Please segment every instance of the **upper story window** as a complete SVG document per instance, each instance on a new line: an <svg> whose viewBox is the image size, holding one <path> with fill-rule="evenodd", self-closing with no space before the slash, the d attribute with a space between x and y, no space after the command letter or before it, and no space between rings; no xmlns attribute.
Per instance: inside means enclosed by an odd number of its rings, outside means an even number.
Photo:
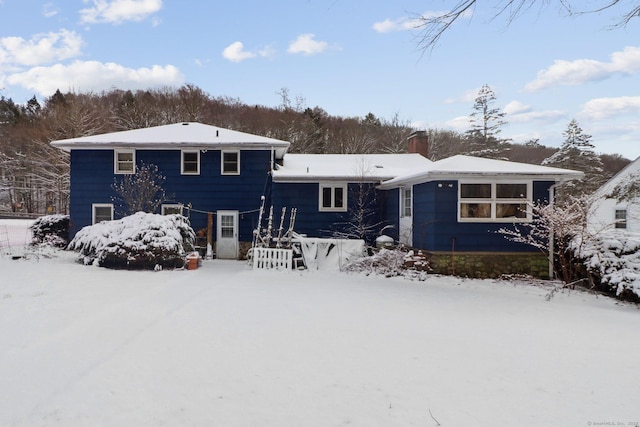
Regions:
<svg viewBox="0 0 640 427"><path fill-rule="evenodd" d="M347 212L347 184L321 183L319 186L319 211L326 211Z"/></svg>
<svg viewBox="0 0 640 427"><path fill-rule="evenodd" d="M240 151L222 151L221 158L221 173L224 175L240 175Z"/></svg>
<svg viewBox="0 0 640 427"><path fill-rule="evenodd" d="M412 217L412 187L407 187L405 188L401 188L401 217Z"/></svg>
<svg viewBox="0 0 640 427"><path fill-rule="evenodd" d="M189 151L184 149L181 153L181 173L185 175L198 175L200 172L200 150L195 150Z"/></svg>
<svg viewBox="0 0 640 427"><path fill-rule="evenodd" d="M459 183L458 221L481 222L493 221L500 222L527 221L532 217L528 204L532 198L532 186L531 182L512 183L476 182L472 183Z"/></svg>
<svg viewBox="0 0 640 427"><path fill-rule="evenodd" d="M615 228L618 229L626 229L627 227L627 210L623 208L624 209L615 209Z"/></svg>
<svg viewBox="0 0 640 427"><path fill-rule="evenodd" d="M113 220L113 204L92 204L92 224L96 224L104 221L108 221Z"/></svg>
<svg viewBox="0 0 640 427"><path fill-rule="evenodd" d="M114 151L114 174L131 174L135 173L135 150L127 150L119 149Z"/></svg>

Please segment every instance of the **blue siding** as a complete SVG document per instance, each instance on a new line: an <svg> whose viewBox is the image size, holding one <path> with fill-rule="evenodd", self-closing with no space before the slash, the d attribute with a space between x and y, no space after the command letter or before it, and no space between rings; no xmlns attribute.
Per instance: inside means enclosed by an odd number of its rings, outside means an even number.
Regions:
<svg viewBox="0 0 640 427"><path fill-rule="evenodd" d="M391 189L393 190L379 191L378 193L382 206L382 215L385 225L389 226L381 233L393 238L397 242L399 238L399 224L400 212L399 189Z"/></svg>
<svg viewBox="0 0 640 427"><path fill-rule="evenodd" d="M112 197L116 195L111 188L114 178L114 154L112 150L90 150L84 151L72 150L70 157L71 168L70 177L70 236L74 235L81 228L92 223L92 203L112 203Z"/></svg>
<svg viewBox="0 0 640 427"><path fill-rule="evenodd" d="M509 227L511 223L470 223L457 221L458 181L440 181L420 184L414 186L414 216L413 241L415 247L433 251L498 252L530 252L534 251L530 246L509 241L497 232L500 228ZM534 182L533 191L534 200L547 201L548 197L548 188L551 182Z"/></svg>
<svg viewBox="0 0 640 427"><path fill-rule="evenodd" d="M357 184L348 184L348 212L319 212L319 183L273 183L272 195L274 210L274 220L278 225L282 207L286 207L288 213L291 208L297 208L295 231L299 233L314 237L332 237L335 232L346 232L349 228L348 224L353 221L351 214L353 210L356 194L360 191ZM379 197L379 193L374 188L376 184L368 184L369 188L363 191L368 195L367 208L372 213L368 216L367 223L377 225L376 235L372 236L373 241L377 235L377 231L387 224L383 221L384 217L385 203L384 197ZM287 213L286 225L288 225L289 214Z"/></svg>
<svg viewBox="0 0 640 427"><path fill-rule="evenodd" d="M254 227L256 226L261 197L270 187L269 169L271 154L269 150L251 151L242 151L240 161L240 175L222 175L220 165L222 153L218 150L209 150L200 153L200 175L181 175L181 150L136 150L136 163L155 164L166 178L163 186L169 198L168 203L175 202L193 206L190 216L192 227L197 230L207 227L207 212L214 212L218 210L240 210L239 223L239 241L251 241ZM70 212L73 223L72 234L82 227L91 223L91 203L111 203L111 197L115 195L111 188L114 178L122 176L113 174L113 150L73 150L71 158L71 203Z"/></svg>

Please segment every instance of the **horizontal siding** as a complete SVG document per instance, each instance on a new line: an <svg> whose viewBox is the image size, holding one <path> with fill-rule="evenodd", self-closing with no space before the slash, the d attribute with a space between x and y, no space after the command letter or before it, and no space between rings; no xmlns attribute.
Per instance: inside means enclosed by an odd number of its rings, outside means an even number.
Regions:
<svg viewBox="0 0 640 427"><path fill-rule="evenodd" d="M286 207L288 213L292 207L297 209L295 231L299 233L314 237L333 237L337 231L343 233L349 231L349 224L354 222L352 214L356 195L360 192L357 184L348 184L348 206L350 211L344 212L319 212L319 183L273 183L273 191L274 220L278 225L282 207ZM385 207L385 197L379 197L372 183L364 191L369 196L366 205L366 209L371 211L371 215L367 217L367 224L376 224L378 230L387 224L383 222ZM288 225L288 214L286 223Z"/></svg>
<svg viewBox="0 0 640 427"><path fill-rule="evenodd" d="M136 150L136 163L154 164L166 178L163 186L168 196L167 202L174 202L192 206L190 217L192 227L197 230L207 227L207 212L215 212L219 210L240 210L239 223L239 241L251 241L254 228L257 222L258 210L264 190L269 189L270 183L269 166L272 154L268 150L256 151L242 151L240 158L240 175L222 175L220 165L222 153L218 150L209 150L200 153L200 175L182 175L180 166L181 158L181 150ZM91 224L91 203L110 203L114 193L111 188L114 178L122 178L113 174L113 150L73 150L71 156L71 215L74 234L80 227Z"/></svg>
<svg viewBox="0 0 640 427"><path fill-rule="evenodd" d="M433 251L450 251L483 252L487 251L504 252L534 252L533 248L527 245L511 242L497 231L501 228L507 228L513 225L509 223L470 223L457 221L458 181L440 181L421 184L414 186L414 228L413 232L414 246ZM549 182L535 182L533 188L534 200L546 201L548 197L548 190Z"/></svg>

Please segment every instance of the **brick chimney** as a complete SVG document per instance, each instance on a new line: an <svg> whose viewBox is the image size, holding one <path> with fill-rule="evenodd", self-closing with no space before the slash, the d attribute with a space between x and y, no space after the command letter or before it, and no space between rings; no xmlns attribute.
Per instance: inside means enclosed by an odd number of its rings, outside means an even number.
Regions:
<svg viewBox="0 0 640 427"><path fill-rule="evenodd" d="M426 131L415 131L407 137L408 145L408 153L418 153L427 158L428 154L428 136Z"/></svg>

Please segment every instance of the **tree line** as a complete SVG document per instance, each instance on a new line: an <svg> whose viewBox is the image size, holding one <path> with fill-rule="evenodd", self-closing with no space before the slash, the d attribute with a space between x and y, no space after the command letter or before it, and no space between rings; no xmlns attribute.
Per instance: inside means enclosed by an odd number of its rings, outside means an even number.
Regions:
<svg viewBox="0 0 640 427"><path fill-rule="evenodd" d="M59 90L40 103L35 96L23 104L16 103L10 98L0 97L0 212L40 214L67 213L69 197L69 154L50 146L50 141L189 121L205 123L230 129L290 141L290 153L401 153L407 150L406 137L416 129L396 115L389 119L378 117L371 112L362 117L348 117L332 116L319 106L309 107L301 96L292 98L285 87L277 93L281 100L278 106L249 105L236 98L211 96L195 85L188 84L178 88L166 88L134 91L114 89L100 93L63 93ZM595 155L589 135L585 135L574 120L566 132L577 132L582 145L556 149L544 146L535 140L520 145L499 137L502 126L506 123L505 115L495 105L495 94L486 84L479 92L470 117L470 129L465 133L441 129L428 129L429 159L438 160L458 153L571 168L565 163L576 156L584 158L585 149L595 164L598 181L613 175L630 161L616 155ZM582 164L570 164L578 169L586 167Z"/></svg>

